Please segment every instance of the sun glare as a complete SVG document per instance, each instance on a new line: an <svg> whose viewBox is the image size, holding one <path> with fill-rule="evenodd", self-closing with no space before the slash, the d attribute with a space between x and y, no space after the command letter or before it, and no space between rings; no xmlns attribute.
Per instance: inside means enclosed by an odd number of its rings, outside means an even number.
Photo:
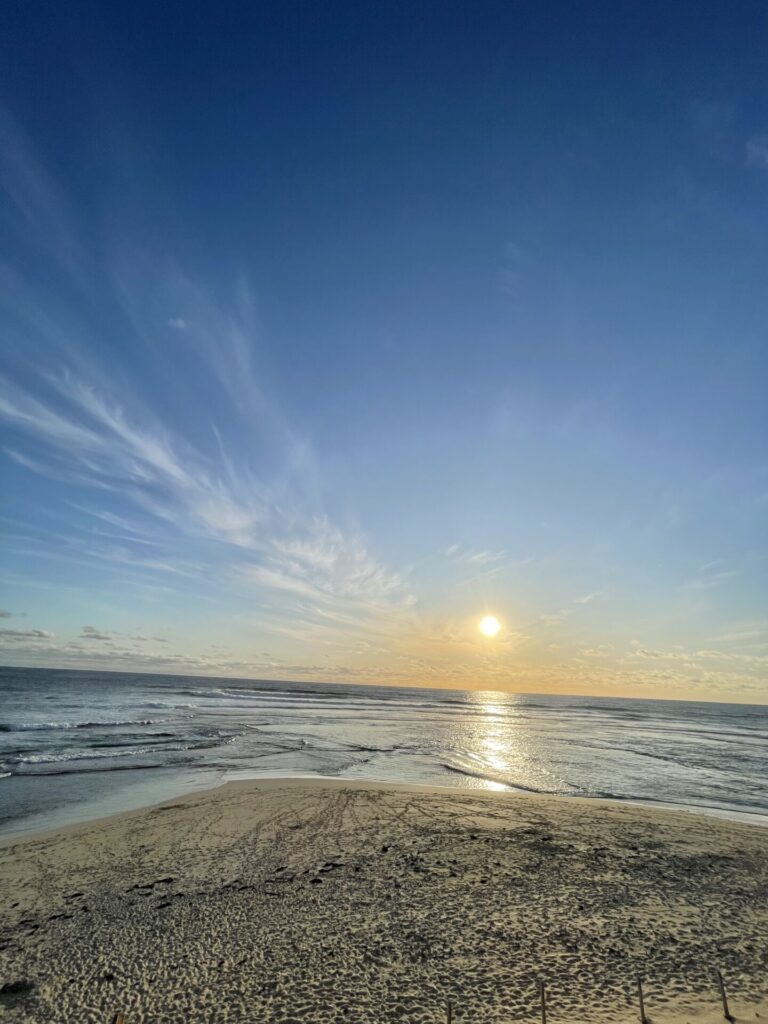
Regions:
<svg viewBox="0 0 768 1024"><path fill-rule="evenodd" d="M497 618L489 615L484 617L478 624L478 628L483 635L488 638L492 638L496 636L501 629L501 625Z"/></svg>

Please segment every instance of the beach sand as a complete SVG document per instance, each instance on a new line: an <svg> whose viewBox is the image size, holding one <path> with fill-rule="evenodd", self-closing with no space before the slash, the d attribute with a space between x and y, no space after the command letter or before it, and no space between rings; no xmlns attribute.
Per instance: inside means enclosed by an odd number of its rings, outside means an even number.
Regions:
<svg viewBox="0 0 768 1024"><path fill-rule="evenodd" d="M135 812L0 845L0 1022L107 1022L121 1009L127 1024L142 1022L443 1022L450 998L455 1022L538 1021L537 978L545 979L550 1021L638 1021L636 977L643 975L647 1015L654 1023L723 1021L714 970L722 970L737 1021L768 1017L768 830L714 818L605 802L459 790L300 779L236 783Z"/></svg>

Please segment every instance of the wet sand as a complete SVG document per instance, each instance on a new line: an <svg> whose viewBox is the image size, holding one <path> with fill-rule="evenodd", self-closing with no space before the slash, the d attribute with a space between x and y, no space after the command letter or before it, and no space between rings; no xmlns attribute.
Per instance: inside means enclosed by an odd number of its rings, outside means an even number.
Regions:
<svg viewBox="0 0 768 1024"><path fill-rule="evenodd" d="M737 1021L768 1017L768 829L706 817L610 803L468 791L302 779L238 783L135 812L0 845L0 1022L107 1022L121 1009L128 1024L143 1022L340 1022L443 1022L450 998L455 1021L496 1022L538 1019L537 979L546 982L550 1021L637 1021L636 977L643 975L647 1014L654 1023L723 1020L713 971L722 970Z"/></svg>

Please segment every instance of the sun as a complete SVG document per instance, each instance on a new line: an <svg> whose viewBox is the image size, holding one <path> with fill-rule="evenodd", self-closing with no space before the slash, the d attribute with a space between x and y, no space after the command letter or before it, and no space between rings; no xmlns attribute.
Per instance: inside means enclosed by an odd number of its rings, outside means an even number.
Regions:
<svg viewBox="0 0 768 1024"><path fill-rule="evenodd" d="M478 625L479 630L486 638L493 638L498 634L501 628L501 624L496 617L489 615L481 619Z"/></svg>

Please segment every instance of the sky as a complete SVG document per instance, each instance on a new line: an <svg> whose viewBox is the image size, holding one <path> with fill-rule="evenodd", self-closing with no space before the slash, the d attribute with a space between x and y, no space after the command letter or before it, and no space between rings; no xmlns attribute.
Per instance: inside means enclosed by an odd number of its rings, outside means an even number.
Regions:
<svg viewBox="0 0 768 1024"><path fill-rule="evenodd" d="M55 3L6 0L0 13L0 487L0 662L5 664L525 691L768 702L768 75L765 68L768 8L764 3L571 2L389 3ZM503 624L494 640L476 629L486 613Z"/></svg>

